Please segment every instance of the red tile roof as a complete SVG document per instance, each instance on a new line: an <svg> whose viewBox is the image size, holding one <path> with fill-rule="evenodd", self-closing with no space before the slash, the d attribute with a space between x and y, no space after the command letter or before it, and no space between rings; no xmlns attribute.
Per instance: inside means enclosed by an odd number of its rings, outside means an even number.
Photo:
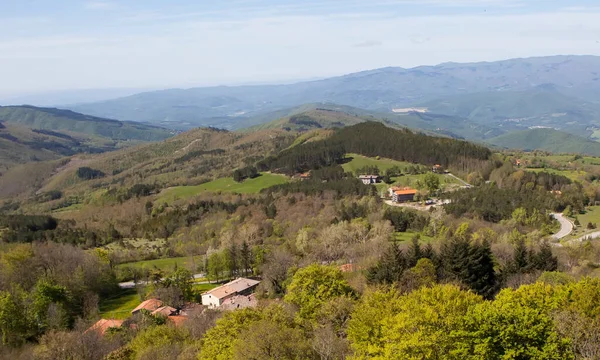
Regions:
<svg viewBox="0 0 600 360"><path fill-rule="evenodd" d="M123 324L124 320L109 319L101 319L85 331L86 333L90 331L98 331L100 335L104 335L106 331L110 328L119 328Z"/></svg>
<svg viewBox="0 0 600 360"><path fill-rule="evenodd" d="M157 299L150 299L143 302L139 305L133 310L132 309L131 313L135 313L143 309L147 310L151 312L152 312L163 306L163 302Z"/></svg>

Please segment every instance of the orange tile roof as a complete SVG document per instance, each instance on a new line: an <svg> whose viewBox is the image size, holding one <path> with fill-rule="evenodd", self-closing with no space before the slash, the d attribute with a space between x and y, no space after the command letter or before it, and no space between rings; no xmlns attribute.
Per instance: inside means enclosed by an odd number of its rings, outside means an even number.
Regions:
<svg viewBox="0 0 600 360"><path fill-rule="evenodd" d="M159 308L163 306L163 302L157 299L150 299L143 302L139 305L133 310L132 309L131 313L134 313L144 309L149 311L152 312Z"/></svg>
<svg viewBox="0 0 600 360"><path fill-rule="evenodd" d="M100 335L104 335L106 331L110 328L117 328L121 327L124 321L125 320L107 319L101 319L93 325L84 332L86 333L90 331L98 331Z"/></svg>
<svg viewBox="0 0 600 360"><path fill-rule="evenodd" d="M413 194L413 195L417 193L417 190L413 189L403 189L405 190L401 190L395 191L396 196L397 195L406 195Z"/></svg>

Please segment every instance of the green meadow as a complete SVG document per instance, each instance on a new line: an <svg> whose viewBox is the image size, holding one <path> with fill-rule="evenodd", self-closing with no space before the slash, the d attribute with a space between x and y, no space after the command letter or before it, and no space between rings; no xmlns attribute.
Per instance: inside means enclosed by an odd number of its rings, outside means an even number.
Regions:
<svg viewBox="0 0 600 360"><path fill-rule="evenodd" d="M282 175L267 173L261 173L261 175L253 179L248 179L240 183L236 182L230 177L222 178L196 186L182 186L174 187L164 190L161 194L160 199L167 201L190 198L205 192L224 192L244 194L251 194L260 192L263 189L273 186L287 183L289 180L286 176Z"/></svg>

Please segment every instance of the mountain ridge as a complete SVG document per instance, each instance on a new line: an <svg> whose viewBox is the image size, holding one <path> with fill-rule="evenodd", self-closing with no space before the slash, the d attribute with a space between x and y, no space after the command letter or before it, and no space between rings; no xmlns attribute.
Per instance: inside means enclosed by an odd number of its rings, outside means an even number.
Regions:
<svg viewBox="0 0 600 360"><path fill-rule="evenodd" d="M155 92L147 92L113 100L68 107L73 110L98 116L137 121L144 121L168 127L184 129L200 126L220 126L231 129L239 122L257 115L305 104L318 102L333 103L389 113L394 108L455 95L494 91L529 91L539 86L551 85L565 95L590 101L600 94L600 80L596 69L600 68L600 56L564 56L526 58L491 62L458 64L448 63L432 66L422 66L409 69L390 67L370 70L318 80L282 85L227 86L181 89L168 89Z"/></svg>
<svg viewBox="0 0 600 360"><path fill-rule="evenodd" d="M567 153L600 156L600 143L593 141L571 134L553 129L531 129L509 133L487 140L488 143L505 148L512 149L518 149L527 151L538 150L548 151L554 153Z"/></svg>

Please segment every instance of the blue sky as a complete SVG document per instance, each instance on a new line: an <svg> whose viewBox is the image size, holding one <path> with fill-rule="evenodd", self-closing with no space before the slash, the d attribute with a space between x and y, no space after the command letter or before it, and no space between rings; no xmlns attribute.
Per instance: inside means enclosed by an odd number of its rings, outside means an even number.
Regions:
<svg viewBox="0 0 600 360"><path fill-rule="evenodd" d="M71 89L188 87L208 85L271 82L322 77L387 66L409 67L446 62L490 61L508 58L562 54L600 54L600 3L596 0L555 1L551 0L306 0L302 1L280 0L90 0L0 0L0 96Z"/></svg>

